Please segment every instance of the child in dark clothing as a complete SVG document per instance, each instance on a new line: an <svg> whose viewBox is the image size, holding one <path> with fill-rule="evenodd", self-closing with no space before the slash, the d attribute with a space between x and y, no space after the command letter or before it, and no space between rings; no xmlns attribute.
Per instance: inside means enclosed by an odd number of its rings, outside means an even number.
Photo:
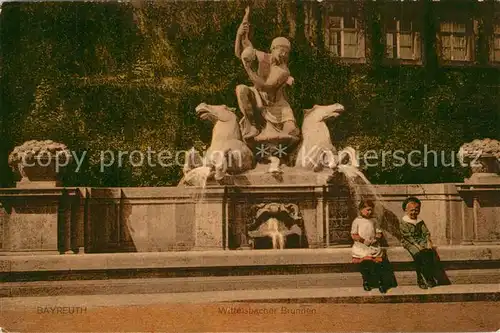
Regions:
<svg viewBox="0 0 500 333"><path fill-rule="evenodd" d="M423 289L431 288L437 286L437 281L435 276L437 261L432 242L430 237L430 233L424 221L418 218L420 212L421 204L420 199L413 197L409 197L404 201L402 206L406 214L402 218L400 222L401 242L404 248L410 253L414 260L416 268L418 286Z"/></svg>

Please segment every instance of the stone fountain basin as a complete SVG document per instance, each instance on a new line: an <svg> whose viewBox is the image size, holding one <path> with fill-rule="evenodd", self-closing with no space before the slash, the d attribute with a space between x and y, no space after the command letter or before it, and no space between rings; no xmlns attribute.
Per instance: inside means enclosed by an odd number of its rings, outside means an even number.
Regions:
<svg viewBox="0 0 500 333"><path fill-rule="evenodd" d="M304 185L319 185L319 186L327 184L333 173L331 169L325 169L320 172L315 172L305 169L296 167L280 166L283 172L279 174L268 173L269 164L257 164L256 168L245 173L237 175L227 175L220 181L216 181L210 178L207 182L207 186L228 185L237 185L241 186L256 185L293 185L297 186Z"/></svg>

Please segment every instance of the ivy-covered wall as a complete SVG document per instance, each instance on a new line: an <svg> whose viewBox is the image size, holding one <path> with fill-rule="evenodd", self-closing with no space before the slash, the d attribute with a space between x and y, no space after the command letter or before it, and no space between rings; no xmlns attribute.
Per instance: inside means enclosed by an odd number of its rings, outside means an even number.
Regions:
<svg viewBox="0 0 500 333"><path fill-rule="evenodd" d="M100 151L184 150L194 146L200 148L209 143L212 126L196 118L194 109L200 102L237 106L234 90L238 83L249 83L242 66L234 54L234 37L248 1L177 1L151 3L79 2L4 3L0 14L1 94L0 186L12 186L15 177L7 164L8 153L17 145L31 139L50 139L64 143L79 154L88 151L81 171L65 173L65 186L146 186L175 185L182 175L180 166L135 167L127 163L100 170ZM291 39L293 48L289 67L296 82L289 92L290 101L300 124L303 110L315 104L343 103L348 111L332 125L332 135L340 147L350 145L360 150L395 151L430 150L445 151L447 163L452 153L457 151L462 143L485 137L500 139L500 70L485 63L480 48L477 65L455 67L440 65L435 46L436 20L441 9L431 1L424 0L419 7L423 12L425 63L419 66L387 65L383 60L384 49L381 18L382 6L379 2L356 2L365 20L369 56L366 63L353 65L342 63L326 54L321 29L326 2L254 0L252 4L251 25L253 45L266 50L275 36L284 35ZM389 156L384 164L367 168L365 172L373 183L424 183L461 181L468 171L460 166L394 166ZM317 21L313 41L304 35L305 13L311 5ZM494 14L499 6L491 5ZM475 8L475 0L467 4Z"/></svg>

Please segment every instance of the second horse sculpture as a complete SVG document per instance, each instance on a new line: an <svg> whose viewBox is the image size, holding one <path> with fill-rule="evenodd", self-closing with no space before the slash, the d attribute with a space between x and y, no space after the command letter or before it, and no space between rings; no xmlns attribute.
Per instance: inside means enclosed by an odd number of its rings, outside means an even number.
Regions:
<svg viewBox="0 0 500 333"><path fill-rule="evenodd" d="M332 142L330 134L326 122L328 119L335 118L345 111L344 107L340 104L336 103L331 105L315 105L310 109L304 110L304 118L302 128L302 139L296 160L295 166L315 171L320 171L325 167L335 169L339 163L336 157L337 151Z"/></svg>

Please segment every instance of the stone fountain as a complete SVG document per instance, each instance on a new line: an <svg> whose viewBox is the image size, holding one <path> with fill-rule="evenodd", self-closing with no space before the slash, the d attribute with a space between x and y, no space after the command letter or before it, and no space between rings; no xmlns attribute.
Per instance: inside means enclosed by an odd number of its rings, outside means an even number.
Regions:
<svg viewBox="0 0 500 333"><path fill-rule="evenodd" d="M418 196L424 203L422 218L427 222L436 245L499 244L500 240L499 142L491 139L477 140L464 146L461 154L465 162L471 158L472 176L461 184L411 184L371 185L358 167L355 150L348 147L337 147L331 140L329 125L346 111L340 103L308 106L303 110L292 110L284 91L295 84L287 65L291 43L281 36L273 40L269 53L257 50L248 39L248 12L237 32L235 51L252 84L235 86L238 107L200 103L196 108L197 117L213 123L212 139L208 149L202 152L191 149L186 155L183 180L175 187L128 187L110 188L88 187L60 187L56 166L63 167L69 162L67 146L50 141L30 141L14 149L8 163L18 172L21 179L15 188L0 189L0 255L44 253L72 254L77 253L154 252L209 250L314 248L343 247L351 245L350 229L358 201L365 198L373 199L377 202L376 213L388 238L388 244L398 246L398 219L401 214L401 202L408 196ZM33 163L32 159L40 160L45 167L30 169L20 162ZM294 115L303 111L303 122L299 129ZM47 159L43 150L55 156L55 160Z"/></svg>
<svg viewBox="0 0 500 333"><path fill-rule="evenodd" d="M342 104L316 105L304 110L303 124L299 130L294 114L286 97L285 90L295 82L287 67L288 55L291 48L290 42L284 37L274 38L269 53L255 49L248 38L248 11L237 33L235 48L236 56L241 60L253 86L240 84L236 88L236 95L241 116L237 115L236 108L223 105L198 104L196 111L199 118L213 122L212 140L207 151L199 152L193 148L186 154L183 178L178 186L203 189L225 187L228 201L228 244L229 248L260 248L317 247L331 241L348 245L350 221L355 213L355 198L343 171L349 168L351 175L358 176L355 153L351 147L339 151L332 142L327 122L340 116L345 110ZM336 227L328 232L330 223L326 221L329 209L338 215ZM253 69L256 62L257 72ZM213 223L207 219L205 223Z"/></svg>

